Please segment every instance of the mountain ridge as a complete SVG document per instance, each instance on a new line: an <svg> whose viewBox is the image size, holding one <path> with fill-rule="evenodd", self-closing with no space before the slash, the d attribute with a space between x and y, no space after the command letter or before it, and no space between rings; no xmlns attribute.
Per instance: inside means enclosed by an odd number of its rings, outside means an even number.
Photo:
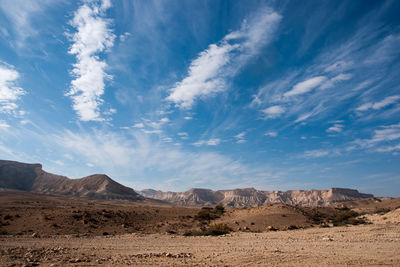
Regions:
<svg viewBox="0 0 400 267"><path fill-rule="evenodd" d="M149 198L177 205L188 206L214 206L220 204L224 206L236 208L245 208L265 206L272 204L282 204L312 206L326 206L332 204L370 198L374 198L373 194L364 194L355 189L341 188L332 188L328 190L310 190L268 191L258 190L254 188L246 188L227 190L214 190L202 188L193 188L185 192L166 192L149 189L136 192L131 188L122 185L116 182L104 174L95 174L77 179L71 179L65 176L53 174L44 171L41 164L32 164L13 161L0 160L0 189L9 189L26 191L36 193L56 195L67 195L71 196L104 199L111 199L130 200L134 201Z"/></svg>
<svg viewBox="0 0 400 267"><path fill-rule="evenodd" d="M71 179L65 176L58 175L49 173L43 170L41 164L35 164L23 163L14 161L0 160L0 188L7 189L18 190L36 193L58 195L67 195L79 197L85 197L103 199L112 199L131 200L133 201L145 199L131 188L122 185L113 180L105 174L96 174L76 179Z"/></svg>
<svg viewBox="0 0 400 267"><path fill-rule="evenodd" d="M227 207L242 208L257 207L280 203L293 205L316 206L327 206L331 204L370 198L374 198L373 194L364 194L355 189L341 188L332 188L328 190L298 190L278 191L280 190L268 191L258 190L254 188L249 188L226 190L220 190L214 191L209 189L193 188L184 192L167 192L151 189L145 189L137 192L145 197L165 201L174 204L186 206L211 206L220 204Z"/></svg>

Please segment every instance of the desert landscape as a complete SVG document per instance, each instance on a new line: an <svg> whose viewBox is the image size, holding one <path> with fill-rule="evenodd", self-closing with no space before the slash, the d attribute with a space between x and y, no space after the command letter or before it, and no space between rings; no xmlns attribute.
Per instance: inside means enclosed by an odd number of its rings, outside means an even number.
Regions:
<svg viewBox="0 0 400 267"><path fill-rule="evenodd" d="M0 266L332 266L400 266L400 0L313 0L0 0Z"/></svg>
<svg viewBox="0 0 400 267"><path fill-rule="evenodd" d="M142 266L146 265L181 266L253 266L257 265L280 266L339 266L343 265L366 266L399 266L400 232L400 199L378 198L349 189L334 189L323 191L295 191L290 198L291 203L296 199L310 203L318 197L314 205L287 204L284 200L266 203L256 189L238 189L229 191L230 202L205 203L204 199L215 198L211 190L194 189L180 195L185 195L189 200L180 199L180 203L164 200L145 197L115 182L110 178L93 181L93 177L104 177L96 175L76 180L58 176L43 171L40 165L0 160L0 179L1 183L0 200L0 260L3 266ZM23 178L26 188L13 188L9 181L22 185ZM254 194L263 201L256 205ZM288 193L275 192L274 195L285 195L288 199Z"/></svg>

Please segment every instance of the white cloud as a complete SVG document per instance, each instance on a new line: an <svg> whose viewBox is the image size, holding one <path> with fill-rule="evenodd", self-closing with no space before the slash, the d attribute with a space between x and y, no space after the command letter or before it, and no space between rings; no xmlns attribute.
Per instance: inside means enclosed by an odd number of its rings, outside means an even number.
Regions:
<svg viewBox="0 0 400 267"><path fill-rule="evenodd" d="M246 132L242 132L238 134L234 137L238 139L243 139L246 134Z"/></svg>
<svg viewBox="0 0 400 267"><path fill-rule="evenodd" d="M400 139L400 124L392 124L394 125L382 126L374 130L372 137L369 139L358 139L353 142L356 146L358 146L363 149L375 148L375 151L380 152L390 152L396 149L390 150L394 147L391 143L399 139Z"/></svg>
<svg viewBox="0 0 400 267"><path fill-rule="evenodd" d="M306 80L302 82L297 83L292 89L284 94L285 97L287 97L304 94L308 92L309 92L323 83L327 78L324 76L318 76Z"/></svg>
<svg viewBox="0 0 400 267"><path fill-rule="evenodd" d="M105 61L99 59L98 54L112 47L115 36L110 28L110 22L103 17L106 9L110 6L109 1L103 1L100 7L97 2L86 2L74 13L74 17L70 23L76 30L71 39L73 43L69 51L70 54L76 55L77 61L73 66L72 74L75 78L71 83L71 87L67 95L71 97L73 101L73 107L82 121L99 121L103 120L100 115L99 106L104 102L101 98L104 92L106 78L111 80L111 76L107 75L105 71L107 65Z"/></svg>
<svg viewBox="0 0 400 267"><path fill-rule="evenodd" d="M311 150L305 151L302 157L310 159L311 158L319 158L327 156L331 153L330 152L326 150L321 150L317 149L315 150Z"/></svg>
<svg viewBox="0 0 400 267"><path fill-rule="evenodd" d="M375 151L380 152L389 152L400 151L400 144L396 144L398 145L388 146L381 147L376 149Z"/></svg>
<svg viewBox="0 0 400 267"><path fill-rule="evenodd" d="M8 123L3 120L0 120L0 128L8 128L11 126L8 124L6 124Z"/></svg>
<svg viewBox="0 0 400 267"><path fill-rule="evenodd" d="M343 61L337 61L325 68L325 72L332 72L343 71L348 69L353 66L354 63L350 61L351 62Z"/></svg>
<svg viewBox="0 0 400 267"><path fill-rule="evenodd" d="M144 128L145 127L143 123L137 123L132 126L135 128Z"/></svg>
<svg viewBox="0 0 400 267"><path fill-rule="evenodd" d="M171 93L167 98L167 100L174 102L181 108L190 108L197 97L212 95L225 89L224 68L229 63L231 51L238 48L238 45L231 45L225 42L219 45L215 44L211 44L208 49L200 53L199 57L192 62L189 68L189 76L177 83L175 87L171 89Z"/></svg>
<svg viewBox="0 0 400 267"><path fill-rule="evenodd" d="M242 28L227 35L218 44L212 44L205 50L200 53L196 59L191 62L187 76L181 81L176 83L167 99L183 109L188 109L193 105L196 99L200 97L205 98L226 90L226 79L233 76L240 67L246 63L249 57L255 54L260 47L268 43L275 28L281 17L276 13L269 10L264 10L250 22L244 21Z"/></svg>
<svg viewBox="0 0 400 267"><path fill-rule="evenodd" d="M331 133L338 133L342 132L344 125L337 123L327 129L326 132Z"/></svg>
<svg viewBox="0 0 400 267"><path fill-rule="evenodd" d="M110 108L110 109L102 113L106 115L111 115L116 113L118 111L116 109L112 108Z"/></svg>
<svg viewBox="0 0 400 267"><path fill-rule="evenodd" d="M335 85L337 83L348 80L352 78L352 75L350 74L340 74L336 76L323 83L320 87L322 89L324 89L333 88Z"/></svg>
<svg viewBox="0 0 400 267"><path fill-rule="evenodd" d="M33 26L32 20L35 18L40 17L41 15L50 4L53 4L58 1L45 0L37 1L13 0L2 0L0 3L0 8L8 18L12 25L11 25L17 36L17 46L21 47L25 42L26 39L30 37L36 36L39 32L37 28Z"/></svg>
<svg viewBox="0 0 400 267"><path fill-rule="evenodd" d="M385 98L382 100L378 102L372 103L374 102L369 102L365 103L357 108L356 111L366 111L370 109L378 110L386 107L390 105L394 104L400 100L400 95L394 95Z"/></svg>
<svg viewBox="0 0 400 267"><path fill-rule="evenodd" d="M301 122L308 119L309 118L314 114L311 113L308 113L304 114L299 117L295 120L295 123Z"/></svg>
<svg viewBox="0 0 400 267"><path fill-rule="evenodd" d="M380 129L374 131L374 135L372 139L370 141L371 143L375 143L387 141L391 141L396 140L400 138L400 124L393 124L395 125L384 126Z"/></svg>
<svg viewBox="0 0 400 267"><path fill-rule="evenodd" d="M241 144L247 142L247 140L245 138L246 132L244 131L240 133L235 136L236 140L237 139L236 143Z"/></svg>
<svg viewBox="0 0 400 267"><path fill-rule="evenodd" d="M205 140L200 140L192 144L196 146L201 146L205 145L210 146L216 146L220 144L221 140L217 138L211 138L213 139Z"/></svg>
<svg viewBox="0 0 400 267"><path fill-rule="evenodd" d="M161 134L162 132L162 131L157 129L155 130L143 130L144 133L149 134Z"/></svg>
<svg viewBox="0 0 400 267"><path fill-rule="evenodd" d="M274 118L278 117L283 113L285 112L285 108L281 106L277 105L275 105L267 108L261 111L268 117L266 118Z"/></svg>
<svg viewBox="0 0 400 267"><path fill-rule="evenodd" d="M173 141L173 139L169 137L165 137L161 140L165 142L169 142L168 143Z"/></svg>
<svg viewBox="0 0 400 267"><path fill-rule="evenodd" d="M189 116L185 116L184 118L185 120L189 120L193 119L193 118Z"/></svg>
<svg viewBox="0 0 400 267"><path fill-rule="evenodd" d="M166 117L163 117L165 118L161 118L159 121L153 122L155 121L146 121L146 125L154 129L159 129L165 124L171 121Z"/></svg>
<svg viewBox="0 0 400 267"><path fill-rule="evenodd" d="M187 132L180 132L176 134L183 140L185 140L189 139L189 136Z"/></svg>
<svg viewBox="0 0 400 267"><path fill-rule="evenodd" d="M265 136L276 137L278 136L278 133L275 131L271 131L267 132L264 134Z"/></svg>
<svg viewBox="0 0 400 267"><path fill-rule="evenodd" d="M124 32L126 33L120 35L119 38L121 42L127 41L125 40L130 36L132 35L128 32Z"/></svg>
<svg viewBox="0 0 400 267"><path fill-rule="evenodd" d="M17 101L20 97L26 93L23 89L17 86L16 83L20 76L18 72L14 68L13 66L5 64L1 64L0 67L0 113L10 113L14 111L18 108Z"/></svg>

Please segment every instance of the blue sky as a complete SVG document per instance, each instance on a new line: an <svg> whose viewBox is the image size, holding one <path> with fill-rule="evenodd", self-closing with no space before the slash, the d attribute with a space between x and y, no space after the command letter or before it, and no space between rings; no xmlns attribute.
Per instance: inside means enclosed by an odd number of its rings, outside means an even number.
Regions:
<svg viewBox="0 0 400 267"><path fill-rule="evenodd" d="M309 189L327 189L331 187L348 187L382 196L400 196L400 30L400 1L138 1L50 1L0 0L0 158L28 162L42 162L45 170L75 178L95 173L105 173L119 182L137 189L149 188L180 191L195 187L218 189L245 187L270 190Z"/></svg>

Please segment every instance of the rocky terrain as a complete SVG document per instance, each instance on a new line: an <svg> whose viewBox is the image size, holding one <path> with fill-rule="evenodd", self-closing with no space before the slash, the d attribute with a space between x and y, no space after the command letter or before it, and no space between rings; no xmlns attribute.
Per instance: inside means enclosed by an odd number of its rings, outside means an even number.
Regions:
<svg viewBox="0 0 400 267"><path fill-rule="evenodd" d="M166 201L170 203L186 206L213 206L220 204L228 207L241 208L257 207L280 203L292 205L313 206L327 206L332 204L363 199L373 198L373 194L363 194L354 189L334 188L327 190L301 190L279 191L262 191L251 188L244 189L224 190L215 191L207 189L191 189L185 192L165 192L148 189L138 192L146 197Z"/></svg>
<svg viewBox="0 0 400 267"><path fill-rule="evenodd" d="M34 237L30 236L0 236L0 262L5 266L158 266L311 266L400 266L400 225L398 219L395 223L373 224L345 227L323 228L312 228L288 231L272 231L260 233L238 232L222 236L179 236L161 233L148 235L132 234L93 237L79 236Z"/></svg>
<svg viewBox="0 0 400 267"><path fill-rule="evenodd" d="M84 197L106 199L122 199L135 201L145 199L132 189L124 186L114 181L106 175L102 174L97 174L78 179L70 179L67 177L48 173L43 170L41 164L30 164L11 161L0 160L0 189L15 190L19 190L44 194L61 195L70 195L80 197Z"/></svg>
<svg viewBox="0 0 400 267"><path fill-rule="evenodd" d="M400 199L381 200L377 199L366 199L337 204L327 207L305 207L282 204L273 204L261 207L236 209L217 206L212 208L186 207L148 200L140 201L95 199L70 196L56 196L9 190L0 192L0 266L142 266L146 265L181 266L250 266L258 265L281 266L333 266L352 265L361 266L400 265L400 258L398 251L400 247Z"/></svg>

